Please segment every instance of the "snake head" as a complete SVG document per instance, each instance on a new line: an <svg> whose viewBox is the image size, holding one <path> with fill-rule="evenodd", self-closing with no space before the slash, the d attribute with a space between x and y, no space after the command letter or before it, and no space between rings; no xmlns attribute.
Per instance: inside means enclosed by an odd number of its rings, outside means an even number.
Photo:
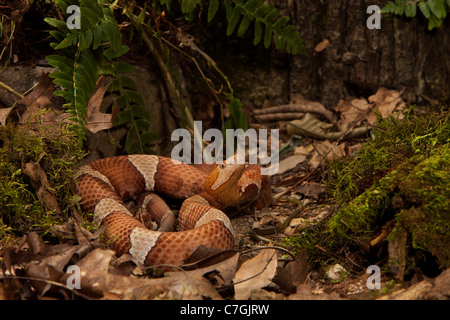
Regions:
<svg viewBox="0 0 450 320"><path fill-rule="evenodd" d="M240 192L238 184L246 165L247 164L233 163L224 163L220 164L210 173L205 182L205 188L208 193L221 203L228 206L235 206L239 204L240 200L239 198Z"/></svg>

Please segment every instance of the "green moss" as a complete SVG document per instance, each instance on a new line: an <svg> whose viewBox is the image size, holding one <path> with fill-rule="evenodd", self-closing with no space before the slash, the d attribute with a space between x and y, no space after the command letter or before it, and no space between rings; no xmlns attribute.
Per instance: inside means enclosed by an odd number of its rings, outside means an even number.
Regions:
<svg viewBox="0 0 450 320"><path fill-rule="evenodd" d="M332 218L329 223L329 232L340 241L348 241L354 239L355 236L361 236L367 234L372 234L377 231L378 223L382 220L389 205L390 198L389 195L390 188L376 187L372 187L361 195L357 197L343 209L338 211Z"/></svg>
<svg viewBox="0 0 450 320"><path fill-rule="evenodd" d="M401 222L403 227L411 234L413 247L422 249L429 252L437 257L441 265L450 267L450 201L450 150L449 143L434 149L431 155L417 155L406 161L390 172L376 184L357 197L332 217L329 223L329 232L339 241L349 243L361 241L360 237L365 235L374 236L384 223L382 222L394 218ZM398 214L392 206L393 197L402 198L402 202L408 209L402 208Z"/></svg>
<svg viewBox="0 0 450 320"><path fill-rule="evenodd" d="M438 259L438 263L444 268L450 267L450 153L450 145L447 144L435 150L433 155L424 159L407 174L405 178L398 181L399 194L411 205L411 207L400 211L396 217L401 224L411 235L411 239L413 248L423 250L429 252Z"/></svg>
<svg viewBox="0 0 450 320"><path fill-rule="evenodd" d="M367 141L355 157L340 159L331 163L331 178L328 184L338 209L330 218L314 228L305 231L297 237L287 242L292 245L298 245L299 250L304 249L317 261L326 261L326 256L335 258L346 251L359 252L360 257L368 252L370 242L383 227L393 232L389 239L394 239L396 230L407 230L407 243L403 245L406 256L406 264L415 261L414 257L420 251L434 256L437 260L440 268L450 267L450 129L447 112L440 112L418 117L412 108L402 121L392 118L380 121L371 139ZM391 260L391 266L399 262ZM396 226L394 230L387 225ZM408 264L405 271L409 270Z"/></svg>
<svg viewBox="0 0 450 320"><path fill-rule="evenodd" d="M75 135L63 127L57 130L51 130L47 128L32 128L28 126L9 126L0 128L0 242L0 246L10 243L12 238L20 236L34 230L44 233L50 229L53 224L66 220L70 212L71 183L75 168L84 155L79 146L78 139ZM38 163L46 175L50 186L47 186L47 190L52 192L61 208L61 212L54 212L50 210L38 199L35 187L23 170L25 163Z"/></svg>
<svg viewBox="0 0 450 320"><path fill-rule="evenodd" d="M347 203L370 187L389 172L411 157L429 154L433 148L449 142L450 125L448 121L449 113L441 111L424 116L418 116L413 107L405 114L404 120L398 120L393 117L379 121L376 128L373 132L373 138L366 141L362 149L358 151L356 156L338 159L330 163L331 173L330 179L326 183L332 195L338 202Z"/></svg>

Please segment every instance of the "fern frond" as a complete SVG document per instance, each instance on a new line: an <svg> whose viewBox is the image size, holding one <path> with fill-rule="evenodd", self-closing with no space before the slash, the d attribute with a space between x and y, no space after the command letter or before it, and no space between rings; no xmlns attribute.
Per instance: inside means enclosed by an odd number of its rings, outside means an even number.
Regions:
<svg viewBox="0 0 450 320"><path fill-rule="evenodd" d="M277 49L286 51L292 54L305 54L303 42L294 26L288 24L290 20L289 17L280 15L279 11L274 5L263 0L227 0L223 1L215 0L210 0L206 2L208 6L207 15L207 21L211 22L217 13L222 2L225 9L227 24L226 34L229 36L236 32L237 37L242 37L253 24L254 28L254 45L258 45L263 40L264 45L267 49L274 40ZM198 7L202 8L202 1L198 0L179 0L178 2L181 6L181 11L189 21ZM161 0L159 2L162 7L169 2Z"/></svg>
<svg viewBox="0 0 450 320"><path fill-rule="evenodd" d="M295 30L295 26L287 25L290 20L288 16L280 16L279 10L270 4L265 3L261 0L251 0L244 3L243 1L235 1L232 15L228 16L228 22L227 35L232 34L237 23L241 21L237 32L237 36L243 36L251 25L251 22L254 22L254 45L258 45L263 38L264 40L264 45L267 49L271 45L273 37L275 40L276 48L280 50L284 50L292 54L305 53L302 40L299 36L299 32ZM264 38L263 35L263 28L264 29Z"/></svg>

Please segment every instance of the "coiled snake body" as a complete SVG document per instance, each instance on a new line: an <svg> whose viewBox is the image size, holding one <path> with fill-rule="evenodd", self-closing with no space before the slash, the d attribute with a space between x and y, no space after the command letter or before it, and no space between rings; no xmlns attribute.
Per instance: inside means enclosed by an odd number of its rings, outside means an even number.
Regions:
<svg viewBox="0 0 450 320"><path fill-rule="evenodd" d="M112 157L95 161L80 168L77 175L77 193L81 198L84 211L94 213L94 222L107 225L104 233L111 247L119 256L128 252L138 262L146 266L167 264L174 265L182 265L184 260L201 245L224 250L234 248L234 233L229 219L224 212L229 208L245 206L253 202L260 207L270 201L270 189L267 176L261 176L259 166L240 164L200 165L190 165L176 162L169 158L151 155L130 155ZM165 196L184 200L179 213L178 222L179 233L172 231L176 223L175 217L161 198L152 193L143 195L140 199L148 213L143 214L141 219L135 218L122 201L136 196L145 192L153 192ZM161 224L157 231L150 230L146 227L153 218Z"/></svg>

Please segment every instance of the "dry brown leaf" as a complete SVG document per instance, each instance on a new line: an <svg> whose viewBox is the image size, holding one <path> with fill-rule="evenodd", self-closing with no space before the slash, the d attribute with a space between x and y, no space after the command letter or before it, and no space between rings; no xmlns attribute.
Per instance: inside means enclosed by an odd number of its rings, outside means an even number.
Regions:
<svg viewBox="0 0 450 320"><path fill-rule="evenodd" d="M235 276L237 263L238 262L239 254L237 251L229 250L228 253L227 258L217 263L193 270L187 272L188 275L193 275L197 276L202 277L211 272L215 271L220 274L225 284L230 284ZM178 272L167 272L166 275L171 276L178 276Z"/></svg>
<svg viewBox="0 0 450 320"><path fill-rule="evenodd" d="M306 197L316 197L325 193L326 191L324 184L315 182L306 182L295 188L295 192L298 193L302 194Z"/></svg>
<svg viewBox="0 0 450 320"><path fill-rule="evenodd" d="M294 168L299 164L305 161L306 160L306 156L301 154L296 155L290 156L280 161L279 165L278 174L282 174Z"/></svg>
<svg viewBox="0 0 450 320"><path fill-rule="evenodd" d="M291 293L295 292L298 285L304 284L308 277L308 273L307 256L303 250L299 255L296 256L295 260L290 262L284 267L277 267L277 273L273 281L281 287L284 290Z"/></svg>
<svg viewBox="0 0 450 320"><path fill-rule="evenodd" d="M103 99L109 84L101 87L93 94L88 103L87 110L87 118L85 126L87 129L93 133L104 130L112 128L113 124L112 123L112 115L101 112L100 109Z"/></svg>
<svg viewBox="0 0 450 320"><path fill-rule="evenodd" d="M42 253L45 249L46 247L44 242L40 235L36 232L32 232L25 236L26 238L26 242L28 246L33 254L37 254Z"/></svg>
<svg viewBox="0 0 450 320"><path fill-rule="evenodd" d="M406 110L406 106L404 102L401 98L401 93L395 90L389 90L383 87L381 87L377 90L376 94L369 97L368 101L376 104L374 111L379 113L382 118L386 118L395 113L399 112L397 118L401 119L403 116L401 112Z"/></svg>
<svg viewBox="0 0 450 320"><path fill-rule="evenodd" d="M359 126L362 122L362 121L366 119L370 112L369 109L373 107L373 104L369 103L366 99L363 98L359 99L354 99L350 101L340 100L336 106L334 110L340 113L340 126L343 127L351 125L355 126Z"/></svg>
<svg viewBox="0 0 450 320"><path fill-rule="evenodd" d="M252 290L263 288L270 284L276 273L277 265L277 255L275 249L263 249L257 256L243 263L237 272L234 279L235 297L236 300L247 300L251 295Z"/></svg>
<svg viewBox="0 0 450 320"><path fill-rule="evenodd" d="M30 177L32 186L36 191L36 193L39 199L45 206L49 210L58 214L62 213L55 196L54 196L53 192L54 190L51 186L47 178L46 174L41 167L39 163L40 159L36 162L30 162L25 164L23 168L23 173L29 177ZM42 158L43 154L39 157Z"/></svg>
<svg viewBox="0 0 450 320"><path fill-rule="evenodd" d="M324 38L326 39L323 40L315 46L314 50L317 52L320 52L326 49L331 43L328 39Z"/></svg>
<svg viewBox="0 0 450 320"><path fill-rule="evenodd" d="M13 108L14 107L10 107L8 108L4 108L0 109L0 124L4 126L6 126L6 121L9 115Z"/></svg>
<svg viewBox="0 0 450 320"><path fill-rule="evenodd" d="M346 143L342 143L332 142L325 140L315 145L317 152L319 152L322 156L328 160L333 160L339 158L340 158L346 155L345 151Z"/></svg>
<svg viewBox="0 0 450 320"><path fill-rule="evenodd" d="M105 250L96 248L92 251L76 264L80 268L81 278L81 292L92 297L104 299L152 299L156 298L179 299L202 299L206 297L213 299L221 299L220 295L216 291L209 281L204 278L201 274L190 271L172 273L168 276L161 278L153 279L139 278L110 273L110 263L115 254L113 250ZM65 283L70 275L66 274L61 277L60 282Z"/></svg>
<svg viewBox="0 0 450 320"><path fill-rule="evenodd" d="M303 119L290 121L287 125L287 133L291 135L301 135L318 139L326 139L333 140L344 139L348 139L360 136L365 134L368 130L367 126L363 125L359 127L355 128L351 130L347 130L348 126L344 126L340 131L330 131L334 124L323 122L316 118L312 114L306 113Z"/></svg>
<svg viewBox="0 0 450 320"><path fill-rule="evenodd" d="M27 276L33 278L42 280L30 280L31 285L38 291L40 295L43 295L52 288L52 282L57 282L63 273L62 271L58 270L54 267L45 261L37 260L32 261L25 266L25 271Z"/></svg>
<svg viewBox="0 0 450 320"><path fill-rule="evenodd" d="M373 126L376 122L378 113L382 118L386 118L399 111L398 119L402 119L402 115L401 111L407 110L405 104L401 98L401 93L394 90L389 90L383 87L380 87L375 94L371 96L366 100L365 98L355 99L348 101L340 100L333 110L340 113L340 127L351 126L358 126L365 121Z"/></svg>
<svg viewBox="0 0 450 320"><path fill-rule="evenodd" d="M19 101L22 105L26 106L26 109L22 115L22 122L25 123L33 119L41 113L44 109L52 106L51 98L52 98L55 87L51 79L48 75L48 73L42 72L41 77L37 85L29 95Z"/></svg>

